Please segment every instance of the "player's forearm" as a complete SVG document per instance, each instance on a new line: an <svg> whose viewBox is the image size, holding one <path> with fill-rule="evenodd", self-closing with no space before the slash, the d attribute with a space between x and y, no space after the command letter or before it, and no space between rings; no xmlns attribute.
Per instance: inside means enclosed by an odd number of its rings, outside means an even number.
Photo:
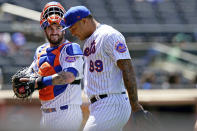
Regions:
<svg viewBox="0 0 197 131"><path fill-rule="evenodd" d="M72 83L75 79L75 77L73 73L69 72L66 72L62 71L56 74L52 75L52 85L62 85Z"/></svg>
<svg viewBox="0 0 197 131"><path fill-rule="evenodd" d="M129 97L133 112L134 111L136 111L142 108L138 101L137 86L136 79L135 75L134 70L133 68L130 60L119 60L118 63L119 68L123 71L122 72L125 88L126 87Z"/></svg>
<svg viewBox="0 0 197 131"><path fill-rule="evenodd" d="M40 89L47 87L45 86L56 85L61 85L68 84L72 83L75 79L75 75L71 72L68 72L62 71L58 73L50 76L40 77L39 77L34 81L36 81L35 88ZM24 81L30 81L30 79L29 78L25 78L21 80L21 82Z"/></svg>
<svg viewBox="0 0 197 131"><path fill-rule="evenodd" d="M134 74L133 69L130 68L130 69L123 71L123 77L124 83L128 93L130 101L132 108L133 112L134 111L140 110L138 109L142 107L139 107L138 96L137 90L137 86L136 79Z"/></svg>

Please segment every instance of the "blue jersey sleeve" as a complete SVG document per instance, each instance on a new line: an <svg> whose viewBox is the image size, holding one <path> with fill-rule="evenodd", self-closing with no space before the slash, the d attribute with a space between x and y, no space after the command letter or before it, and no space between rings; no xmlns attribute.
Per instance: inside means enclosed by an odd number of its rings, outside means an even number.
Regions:
<svg viewBox="0 0 197 131"><path fill-rule="evenodd" d="M66 53L71 56L78 55L83 55L83 53L81 49L79 44L75 43L73 43L69 45L68 46L66 49Z"/></svg>

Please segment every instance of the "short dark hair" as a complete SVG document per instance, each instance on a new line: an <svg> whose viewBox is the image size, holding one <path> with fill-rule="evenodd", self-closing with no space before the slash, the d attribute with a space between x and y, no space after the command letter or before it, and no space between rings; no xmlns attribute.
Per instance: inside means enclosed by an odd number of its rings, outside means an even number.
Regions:
<svg viewBox="0 0 197 131"><path fill-rule="evenodd" d="M93 19L93 16L91 15L89 15L85 18Z"/></svg>

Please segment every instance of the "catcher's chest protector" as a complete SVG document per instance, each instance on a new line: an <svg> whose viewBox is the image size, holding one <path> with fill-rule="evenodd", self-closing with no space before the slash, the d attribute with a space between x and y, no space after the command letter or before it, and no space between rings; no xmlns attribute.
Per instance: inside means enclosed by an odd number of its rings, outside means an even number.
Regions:
<svg viewBox="0 0 197 131"><path fill-rule="evenodd" d="M47 76L55 74L63 70L62 69L62 68L59 61L59 58L61 50L66 44L68 44L69 43L65 43L57 47L52 47L54 48L49 47L49 45L46 46L41 49L37 55L37 65L39 69L38 72L39 75L43 76ZM39 96L40 100L45 100L43 101L49 100L51 100L55 97L60 94L66 89L67 85L67 84L65 85L47 86L47 87L40 90L39 91Z"/></svg>

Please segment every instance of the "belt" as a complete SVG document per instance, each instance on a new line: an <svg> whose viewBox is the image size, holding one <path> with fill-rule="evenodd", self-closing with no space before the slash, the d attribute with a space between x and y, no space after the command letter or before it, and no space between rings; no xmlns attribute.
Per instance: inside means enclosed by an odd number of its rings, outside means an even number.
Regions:
<svg viewBox="0 0 197 131"><path fill-rule="evenodd" d="M76 80L69 84L80 84L80 80L81 82L80 78L79 80Z"/></svg>
<svg viewBox="0 0 197 131"><path fill-rule="evenodd" d="M56 108L44 108L40 110L44 111L43 112L47 113L56 112L57 111ZM62 110L64 110L68 109L68 105L63 105L65 106L60 106L61 111Z"/></svg>
<svg viewBox="0 0 197 131"><path fill-rule="evenodd" d="M108 97L108 94L104 94L100 95L97 95L91 98L90 100L91 104L92 104L97 101L104 98ZM126 94L126 92L121 92L121 94Z"/></svg>

